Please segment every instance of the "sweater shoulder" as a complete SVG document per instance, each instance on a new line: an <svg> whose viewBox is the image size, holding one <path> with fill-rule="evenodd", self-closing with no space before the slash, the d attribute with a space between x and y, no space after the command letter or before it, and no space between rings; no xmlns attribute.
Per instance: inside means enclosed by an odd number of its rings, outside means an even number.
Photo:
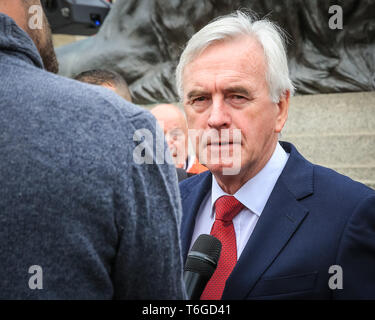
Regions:
<svg viewBox="0 0 375 320"><path fill-rule="evenodd" d="M20 103L20 108L27 108L33 110L37 109L44 113L49 109L58 109L72 115L71 122L81 118L79 115L91 115L92 119L97 118L97 121L102 121L110 118L114 121L118 120L131 122L131 126L124 126L123 130L133 126L138 127L143 127L151 129L155 128L155 120L151 113L146 110L127 101L110 90L100 86L83 83L69 78L54 74L25 63L25 66L18 65L13 68L7 68L0 65L0 72L8 73L6 83L2 90L2 95L8 104L14 104L14 100Z"/></svg>

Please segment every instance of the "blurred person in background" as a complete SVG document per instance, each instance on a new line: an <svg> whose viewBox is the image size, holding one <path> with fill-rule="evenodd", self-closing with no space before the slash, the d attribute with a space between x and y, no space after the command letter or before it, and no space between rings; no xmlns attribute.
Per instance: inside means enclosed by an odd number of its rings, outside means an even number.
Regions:
<svg viewBox="0 0 375 320"><path fill-rule="evenodd" d="M110 70L94 69L96 70L91 70L85 71L75 76L74 79L83 82L95 85L99 85L112 90L126 100L132 102L131 94L126 81L120 74L114 71Z"/></svg>
<svg viewBox="0 0 375 320"><path fill-rule="evenodd" d="M176 106L172 104L159 104L152 109L151 112L156 118L163 130L176 168L184 169L189 176L201 173L208 170L208 169L199 163L197 158L193 155L189 155L189 151L188 147L189 143L188 128L184 113Z"/></svg>

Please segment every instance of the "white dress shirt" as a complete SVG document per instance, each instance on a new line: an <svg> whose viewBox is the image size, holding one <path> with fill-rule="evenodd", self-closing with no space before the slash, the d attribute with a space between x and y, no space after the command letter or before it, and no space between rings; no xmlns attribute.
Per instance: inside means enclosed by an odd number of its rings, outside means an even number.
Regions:
<svg viewBox="0 0 375 320"><path fill-rule="evenodd" d="M246 207L235 216L233 223L236 235L237 253L238 260L249 239L263 210L274 187L290 155L285 152L278 142L270 159L261 171L255 176L244 184L233 196ZM213 175L211 190L204 199L197 214L190 249L200 234L210 234L212 226L215 220L214 203L220 197L228 194L224 192L218 184Z"/></svg>

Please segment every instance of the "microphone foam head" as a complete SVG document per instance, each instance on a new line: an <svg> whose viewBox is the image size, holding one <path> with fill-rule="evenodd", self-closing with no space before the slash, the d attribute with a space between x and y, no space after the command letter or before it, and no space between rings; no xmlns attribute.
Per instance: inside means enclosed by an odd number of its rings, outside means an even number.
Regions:
<svg viewBox="0 0 375 320"><path fill-rule="evenodd" d="M185 266L185 271L195 272L208 277L211 277L215 270L220 256L222 245L218 239L213 236L205 234L201 234L197 239L193 245L188 255Z"/></svg>

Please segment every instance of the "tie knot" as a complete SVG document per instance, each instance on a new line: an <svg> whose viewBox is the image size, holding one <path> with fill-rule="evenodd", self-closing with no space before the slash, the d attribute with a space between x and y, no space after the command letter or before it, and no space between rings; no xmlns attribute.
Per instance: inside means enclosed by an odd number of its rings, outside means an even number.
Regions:
<svg viewBox="0 0 375 320"><path fill-rule="evenodd" d="M216 216L215 218L216 220L231 221L244 207L245 206L234 197L232 196L223 196L216 200L215 205Z"/></svg>

